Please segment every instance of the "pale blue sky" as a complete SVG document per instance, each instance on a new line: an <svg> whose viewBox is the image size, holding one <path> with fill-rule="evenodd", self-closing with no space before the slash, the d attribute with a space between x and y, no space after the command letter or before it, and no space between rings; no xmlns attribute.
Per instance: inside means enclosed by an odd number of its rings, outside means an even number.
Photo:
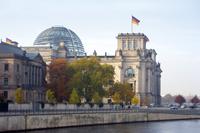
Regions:
<svg viewBox="0 0 200 133"><path fill-rule="evenodd" d="M134 26L134 31L146 34L150 40L147 47L154 49L158 52L157 58L161 65L163 71L162 76L162 95L167 93L176 94L193 95L195 94L200 95L200 70L200 56L199 52L200 48L200 1L198 0L118 0L40 0L0 0L0 36L3 40L7 37L19 42L22 45L32 45L34 40L40 32L52 26L61 25L73 30L81 39L84 44L85 49L88 54L91 54L95 48L98 54L104 54L105 50L108 54L113 55L117 44L115 36L116 37L118 33L126 33L131 31L131 26L130 22L131 14L138 18L141 22L139 26Z"/></svg>

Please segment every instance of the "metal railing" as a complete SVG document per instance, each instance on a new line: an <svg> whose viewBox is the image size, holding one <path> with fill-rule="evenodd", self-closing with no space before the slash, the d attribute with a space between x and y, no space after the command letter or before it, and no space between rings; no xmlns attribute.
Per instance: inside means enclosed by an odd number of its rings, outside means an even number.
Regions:
<svg viewBox="0 0 200 133"><path fill-rule="evenodd" d="M41 115L50 114L54 115L59 114L83 114L100 113L162 113L169 114L186 115L200 115L200 109L184 109L172 110L165 108L146 108L148 109L140 108L135 109L133 108L111 108L107 109L103 108L97 108L79 109L78 107L75 109L46 109L32 110L28 109L26 110L22 109L18 110L10 110L7 112L0 112L0 117L3 116L8 116L25 115Z"/></svg>

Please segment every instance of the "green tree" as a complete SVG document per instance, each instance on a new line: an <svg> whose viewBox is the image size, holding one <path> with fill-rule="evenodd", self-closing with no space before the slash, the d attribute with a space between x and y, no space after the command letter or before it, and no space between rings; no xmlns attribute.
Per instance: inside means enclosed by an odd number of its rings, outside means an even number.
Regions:
<svg viewBox="0 0 200 133"><path fill-rule="evenodd" d="M69 72L71 79L70 77L69 86L72 88L77 88L78 94L80 94L81 97L85 97L87 102L89 103L92 99L94 93L97 92L98 92L99 96L101 97L105 96L106 93L104 87L108 85L114 78L114 69L112 66L108 65L101 65L98 59L98 58L93 57L91 58L85 58L72 62L69 66Z"/></svg>
<svg viewBox="0 0 200 133"><path fill-rule="evenodd" d="M106 64L101 65L102 69L101 67L102 75L102 84L105 86L109 85L113 85L114 74L114 70L113 66Z"/></svg>
<svg viewBox="0 0 200 133"><path fill-rule="evenodd" d="M131 99L131 103L135 105L138 105L139 103L139 98L135 96Z"/></svg>
<svg viewBox="0 0 200 133"><path fill-rule="evenodd" d="M116 91L112 97L114 101L114 103L118 104L122 102L121 101L120 94L117 92Z"/></svg>
<svg viewBox="0 0 200 133"><path fill-rule="evenodd" d="M102 99L99 95L98 92L95 92L92 98L94 102L94 103L98 104L102 103Z"/></svg>
<svg viewBox="0 0 200 133"><path fill-rule="evenodd" d="M55 93L50 89L49 88L46 92L46 100L47 102L52 104L56 102L56 100Z"/></svg>
<svg viewBox="0 0 200 133"><path fill-rule="evenodd" d="M21 103L23 102L23 90L21 88L17 88L15 92L15 99L16 103L20 104Z"/></svg>
<svg viewBox="0 0 200 133"><path fill-rule="evenodd" d="M113 95L117 92L120 96L120 100L123 102L127 102L125 103L131 102L132 97L136 94L133 92L132 86L131 88L130 84L126 83L122 83L116 82L118 83L115 83L113 87L109 89L110 95L114 96Z"/></svg>
<svg viewBox="0 0 200 133"><path fill-rule="evenodd" d="M70 104L79 104L80 102L80 98L76 89L75 88L73 89L72 90L69 101Z"/></svg>

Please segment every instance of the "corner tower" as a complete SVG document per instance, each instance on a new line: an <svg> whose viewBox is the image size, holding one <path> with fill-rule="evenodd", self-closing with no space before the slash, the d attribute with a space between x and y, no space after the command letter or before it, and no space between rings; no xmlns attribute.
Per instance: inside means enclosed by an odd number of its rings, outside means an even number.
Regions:
<svg viewBox="0 0 200 133"><path fill-rule="evenodd" d="M150 41L149 40L146 36L146 35L139 33L120 33L122 34L118 34L117 38L118 42L117 50L129 50L127 51L141 49L146 49L146 42Z"/></svg>
<svg viewBox="0 0 200 133"><path fill-rule="evenodd" d="M120 82L127 82L132 86L133 90L136 94L140 100L140 104L143 105L147 105L151 104L160 105L160 80L161 74L160 63L156 63L156 58L157 52L153 49L148 49L147 50L146 45L149 40L146 35L145 35L141 33L119 33L117 37L117 49L115 55L115 59L120 61L121 62L118 68L115 67L115 69L118 69L117 71L119 75Z"/></svg>

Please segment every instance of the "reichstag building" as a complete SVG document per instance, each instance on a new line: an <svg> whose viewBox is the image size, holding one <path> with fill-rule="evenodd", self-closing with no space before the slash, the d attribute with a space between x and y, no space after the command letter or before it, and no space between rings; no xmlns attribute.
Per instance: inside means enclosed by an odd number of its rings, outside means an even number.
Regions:
<svg viewBox="0 0 200 133"><path fill-rule="evenodd" d="M146 105L148 100L148 104L152 103L156 105L160 105L161 101L160 91L161 89L161 73L162 71L160 67L160 63L156 62L156 58L157 52L153 49L147 49L146 45L149 40L145 34L139 33L121 33L117 35L117 48L114 55L110 56L104 55L100 56L95 53L93 56L97 56L101 60L101 64L108 64L113 66L115 70L115 82L127 82L130 84L140 100L140 105ZM35 41L33 46L29 47L24 47L22 48L28 52L33 52L40 53L47 65L51 62L52 59L57 58L67 58L70 62L77 59L86 57L90 57L85 53L83 45L79 37L71 30L64 27L52 27L45 30L39 34Z"/></svg>

